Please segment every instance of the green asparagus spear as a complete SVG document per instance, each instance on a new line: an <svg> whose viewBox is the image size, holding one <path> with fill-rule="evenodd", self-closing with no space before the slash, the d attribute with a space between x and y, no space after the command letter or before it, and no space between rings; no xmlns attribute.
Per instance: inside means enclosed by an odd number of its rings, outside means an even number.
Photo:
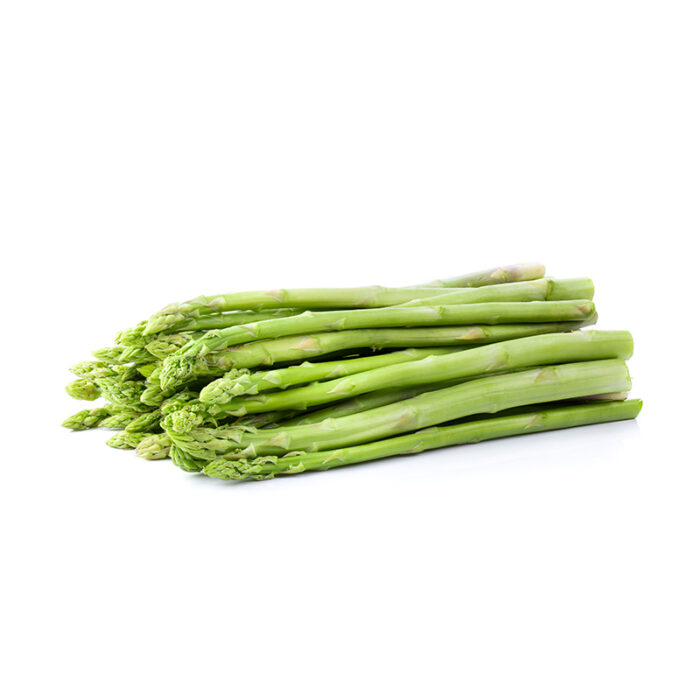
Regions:
<svg viewBox="0 0 700 700"><path fill-rule="evenodd" d="M496 324L582 321L593 316L595 309L593 302L585 300L550 302L500 302L418 307L401 307L322 312L308 312L295 316L210 332L197 341L188 344L176 353L165 359L161 373L161 387L166 388L179 385L193 374L194 359L228 347L257 340L332 330L382 328L404 326L450 326L468 323Z"/></svg>
<svg viewBox="0 0 700 700"><path fill-rule="evenodd" d="M205 464L205 462L194 457L173 444L170 449L170 456L174 464L184 471L196 473L202 471Z"/></svg>
<svg viewBox="0 0 700 700"><path fill-rule="evenodd" d="M111 377L104 377L99 380L99 386L106 400L114 404L132 409L141 412L151 411L151 407L141 404L140 397L146 387L145 382L141 380L124 380Z"/></svg>
<svg viewBox="0 0 700 700"><path fill-rule="evenodd" d="M586 404L573 404L535 408L478 420L470 420L453 425L432 427L409 434L331 451L301 453L282 457L268 456L251 459L234 460L220 459L206 463L203 470L206 475L226 480L254 479L259 480L283 474L293 474L310 470L326 470L330 468L354 464L396 455L415 454L427 450L453 445L472 443L497 438L636 418L643 404L640 400L629 400Z"/></svg>
<svg viewBox="0 0 700 700"><path fill-rule="evenodd" d="M70 371L78 377L84 377L93 378L96 376L100 376L111 371L110 365L106 363L98 361L84 361L71 366Z"/></svg>
<svg viewBox="0 0 700 700"><path fill-rule="evenodd" d="M314 363L307 362L289 367L252 373L247 370L232 369L225 375L206 385L200 392L200 400L205 404L221 404L243 394L253 395L272 389L285 389L296 384L305 384L319 380L337 378L373 369L412 361L433 355L455 352L455 348L431 348L419 349L415 348L396 352L355 358Z"/></svg>
<svg viewBox="0 0 700 700"><path fill-rule="evenodd" d="M579 331L571 333L549 334L512 340L444 355L425 356L399 365L382 366L336 379L290 389L231 399L227 402L202 406L203 411L214 417L242 415L270 411L306 409L377 390L412 386L456 379L465 379L480 375L544 365L612 358L628 359L632 355L633 343L631 335L625 331Z"/></svg>
<svg viewBox="0 0 700 700"><path fill-rule="evenodd" d="M439 296L434 297L428 300L429 305L451 305L493 302L561 301L570 300L592 300L594 290L592 281L587 278L565 279L561 280L546 278L526 282L502 284L488 287L452 289ZM427 301L423 299L418 299L401 304L401 308L408 307L425 306Z"/></svg>
<svg viewBox="0 0 700 700"><path fill-rule="evenodd" d="M97 427L110 429L123 430L133 421L137 419L144 414L129 408L121 406L113 406L113 408L110 412L110 414L101 421Z"/></svg>
<svg viewBox="0 0 700 700"><path fill-rule="evenodd" d="M177 334L185 332L200 331L223 328L275 318L296 315L304 311L304 309L272 309L264 312L246 311L236 311L228 313L197 317L175 324L167 329L168 333L173 333ZM145 347L150 343L159 339L162 334L158 333L145 333L147 321L142 321L134 327L120 332L116 339L117 344L128 346Z"/></svg>
<svg viewBox="0 0 700 700"><path fill-rule="evenodd" d="M315 424L249 432L234 428L197 428L187 434L176 433L165 419L163 424L175 445L194 457L201 459L212 459L225 454L248 456L278 454L298 450L318 451L362 443L481 413L490 413L526 405L574 398L608 392L628 391L630 387L629 373L623 360L598 360L558 365L475 379L376 409Z"/></svg>
<svg viewBox="0 0 700 700"><path fill-rule="evenodd" d="M581 322L530 324L506 324L491 326L462 326L418 328L386 328L328 332L253 342L231 348L197 359L195 370L203 373L208 369L214 377L234 368L239 369L293 362L359 348L404 348L434 346L475 346L514 338L574 330L595 323L596 315Z"/></svg>
<svg viewBox="0 0 700 700"><path fill-rule="evenodd" d="M150 435L139 442L136 448L137 455L148 460L156 460L168 458L171 448L171 442L168 436L164 432Z"/></svg>
<svg viewBox="0 0 700 700"><path fill-rule="evenodd" d="M115 434L107 440L106 444L111 447L119 449L135 449L140 442L152 434L146 433L141 433L121 431Z"/></svg>
<svg viewBox="0 0 700 700"><path fill-rule="evenodd" d="M106 347L98 349L93 352L95 358L104 363L111 364L118 363L120 357L125 350L125 346L114 346L112 347Z"/></svg>
<svg viewBox="0 0 700 700"><path fill-rule="evenodd" d="M424 385L407 388L391 389L372 392L351 398L311 412L297 412L291 417L277 421L276 424L280 427L320 423L329 418L337 418L358 413L405 400L409 398L453 384L458 382L450 382L437 385ZM238 419L240 420L253 418L260 415L265 416L270 414L248 414Z"/></svg>
<svg viewBox="0 0 700 700"><path fill-rule="evenodd" d="M151 433L160 431L159 425L162 415L160 410L156 410L146 413L142 413L129 422L124 428L126 432Z"/></svg>
<svg viewBox="0 0 700 700"><path fill-rule="evenodd" d="M80 400L84 400L91 401L95 400L102 395L101 389L95 381L87 377L81 377L71 382L65 387L68 394L73 398Z"/></svg>
<svg viewBox="0 0 700 700"><path fill-rule="evenodd" d="M423 286L432 287L446 287L450 288L461 287L480 287L484 286L538 279L544 277L545 269L543 265L535 263L527 263L495 268L468 274L450 279L433 281Z"/></svg>
<svg viewBox="0 0 700 700"><path fill-rule="evenodd" d="M74 431L78 431L95 428L106 418L110 416L110 410L105 406L92 409L84 409L67 418L62 425Z"/></svg>
<svg viewBox="0 0 700 700"><path fill-rule="evenodd" d="M553 279L551 288L548 294L547 299L551 301L582 298L589 299L593 299L594 295L594 286L593 281L589 278L572 278L570 279Z"/></svg>

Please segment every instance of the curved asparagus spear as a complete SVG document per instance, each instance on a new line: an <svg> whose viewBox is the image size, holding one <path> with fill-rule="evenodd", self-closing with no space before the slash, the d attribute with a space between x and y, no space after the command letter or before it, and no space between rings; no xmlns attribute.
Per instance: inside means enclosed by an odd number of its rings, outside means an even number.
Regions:
<svg viewBox="0 0 700 700"><path fill-rule="evenodd" d="M269 456L252 459L233 460L219 459L205 464L202 471L209 476L227 480L255 479L260 480L284 474L292 474L312 470L325 470L397 455L408 455L447 446L478 442L498 438L636 418L642 407L641 400L620 401L538 407L509 414L462 422L454 425L433 427L409 434L360 445L329 451L302 453L281 457Z"/></svg>
<svg viewBox="0 0 700 700"><path fill-rule="evenodd" d="M283 453L299 450L325 450L368 442L481 413L492 413L515 407L611 392L628 391L631 385L626 365L623 360L598 360L590 362L570 363L475 379L376 409L315 424L260 430L253 433L234 428L198 428L185 435L173 431L165 418L164 425L174 445L198 459L215 459L219 455L248 456Z"/></svg>
<svg viewBox="0 0 700 700"><path fill-rule="evenodd" d="M161 387L166 388L180 384L191 376L195 358L238 344L251 342L255 340L332 330L379 328L407 326L448 326L472 323L495 324L582 321L592 316L595 311L593 302L586 300L565 301L497 302L435 306L362 309L346 311L308 312L295 316L210 332L197 341L190 343L174 354L165 359L161 373Z"/></svg>
<svg viewBox="0 0 700 700"><path fill-rule="evenodd" d="M226 349L198 359L195 368L203 374L207 368L213 376L235 368L239 369L273 365L284 362L293 362L326 355L337 352L361 348L381 349L438 346L475 346L514 338L574 330L595 323L595 315L581 322L546 323L542 324L506 324L490 326L456 326L417 328L384 328L326 332L254 342Z"/></svg>
<svg viewBox="0 0 700 700"><path fill-rule="evenodd" d="M399 365L388 365L332 380L285 390L232 399L228 402L203 406L204 411L214 417L242 415L269 411L302 410L377 390L426 384L544 365L614 358L627 359L633 354L633 337L626 331L579 331L572 333L550 334L512 340L444 355L425 356Z"/></svg>
<svg viewBox="0 0 700 700"><path fill-rule="evenodd" d="M433 355L455 352L455 348L431 348L419 349L415 348L396 352L355 358L314 363L307 362L290 367L251 373L246 370L232 369L224 376L206 385L200 392L200 401L205 404L223 404L240 395L253 395L272 389L285 389L296 384L305 384L325 379L337 378L382 367L409 362Z"/></svg>
<svg viewBox="0 0 700 700"><path fill-rule="evenodd" d="M475 287L538 279L545 276L545 267L537 263L525 263L485 270L443 280L436 280L425 285L429 287Z"/></svg>

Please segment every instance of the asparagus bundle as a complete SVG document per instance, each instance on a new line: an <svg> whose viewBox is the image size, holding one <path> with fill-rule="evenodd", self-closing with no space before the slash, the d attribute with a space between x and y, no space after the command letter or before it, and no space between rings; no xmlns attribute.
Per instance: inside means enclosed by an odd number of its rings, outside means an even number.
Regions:
<svg viewBox="0 0 700 700"><path fill-rule="evenodd" d="M105 427L118 430L107 442L112 448L133 449L146 460L170 459L182 469L224 479L261 479L308 470L319 470L391 455L511 435L636 417L642 403L625 399L631 384L624 361L632 354L632 337L625 331L580 331L597 320L591 279L547 279L542 265L515 265L411 287L379 287L281 290L224 294L173 304L117 335L117 345L94 352L96 360L73 366L76 378L66 389L72 397L93 402L102 396L105 405L77 412L63 423L73 431Z"/></svg>
<svg viewBox="0 0 700 700"><path fill-rule="evenodd" d="M392 387L411 386L474 376L495 372L506 371L543 364L614 358L628 359L632 353L632 337L628 332L600 331L581 331L576 333L551 334L513 340L442 356L428 351L423 354L413 351L416 356L413 361L374 367L350 376L282 391L268 392L224 402L213 402L207 406L208 386L200 392L202 411L214 415L242 415L273 410L304 410L308 407L335 402L339 396L344 398ZM299 367L265 373L283 379ZM403 353L393 353L383 357L392 358ZM304 370L315 369L310 363Z"/></svg>
<svg viewBox="0 0 700 700"><path fill-rule="evenodd" d="M628 371L623 360L600 360L549 366L466 381L451 387L427 392L410 399L356 414L313 424L252 431L235 426L224 426L220 428L196 428L186 433L178 433L166 418L166 431L175 445L192 456L202 459L215 459L222 455L242 456L277 455L298 450L321 450L347 446L415 430L481 413L492 413L524 405L583 397L611 392L627 392L631 387Z"/></svg>

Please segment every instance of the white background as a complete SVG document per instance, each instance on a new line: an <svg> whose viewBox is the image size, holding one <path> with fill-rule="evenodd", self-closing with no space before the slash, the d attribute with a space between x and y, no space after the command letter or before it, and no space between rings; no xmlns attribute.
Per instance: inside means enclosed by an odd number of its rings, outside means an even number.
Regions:
<svg viewBox="0 0 700 700"><path fill-rule="evenodd" d="M0 685L6 698L606 698L699 698L700 623L697 320L700 131L698 5L692 2L129 2L7 0L0 11L3 366L2 604ZM166 461L150 463L104 446L105 432L72 434L58 426L80 406L63 393L69 366L167 302L205 293L277 287L413 283L496 265L541 260L554 276L593 276L602 328L627 328L635 334L634 393L647 401L639 421L498 441L301 477L234 485L185 474Z"/></svg>

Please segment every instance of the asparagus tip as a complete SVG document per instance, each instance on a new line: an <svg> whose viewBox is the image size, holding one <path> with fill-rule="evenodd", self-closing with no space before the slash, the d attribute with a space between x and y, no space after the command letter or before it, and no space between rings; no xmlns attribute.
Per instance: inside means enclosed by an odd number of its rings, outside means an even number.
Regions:
<svg viewBox="0 0 700 700"><path fill-rule="evenodd" d="M81 377L68 384L66 388L67 393L74 399L92 401L98 398L101 394L100 387L92 380L86 377Z"/></svg>
<svg viewBox="0 0 700 700"><path fill-rule="evenodd" d="M155 460L164 459L168 457L170 453L171 442L168 436L164 433L150 435L140 441L136 447L136 454L141 457L148 460Z"/></svg>

